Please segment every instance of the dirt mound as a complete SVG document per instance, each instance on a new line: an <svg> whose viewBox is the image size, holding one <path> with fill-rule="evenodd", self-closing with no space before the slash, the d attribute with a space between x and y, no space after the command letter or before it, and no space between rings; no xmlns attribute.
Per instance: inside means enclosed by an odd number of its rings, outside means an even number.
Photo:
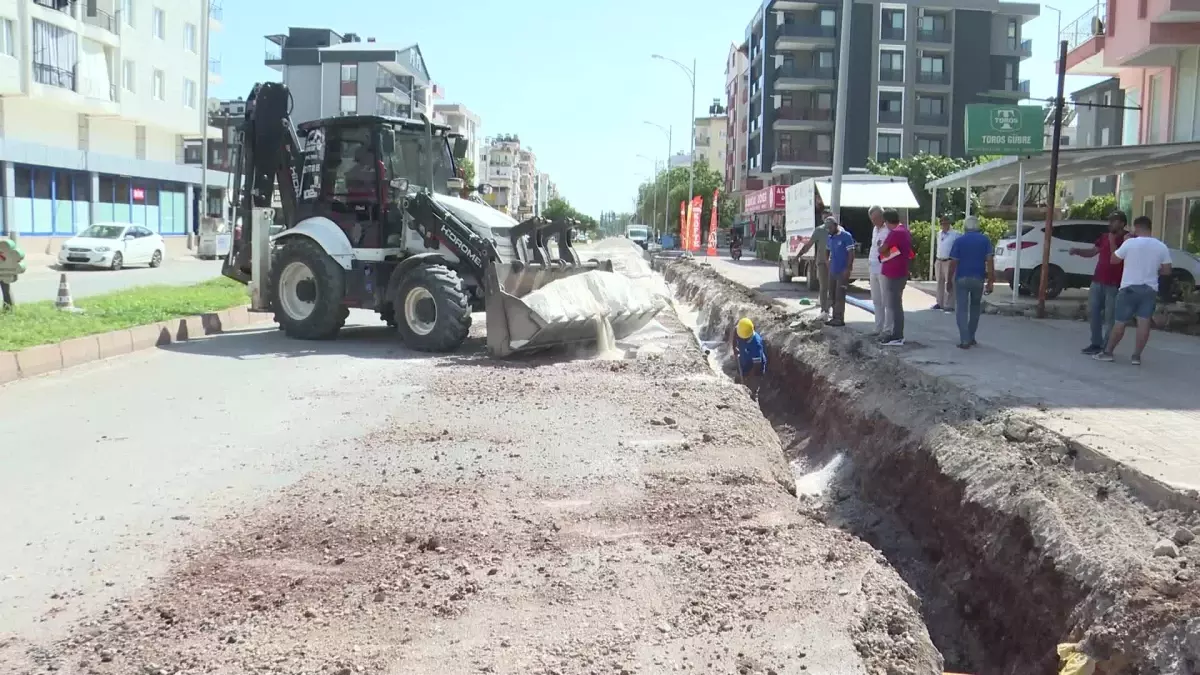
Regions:
<svg viewBox="0 0 1200 675"><path fill-rule="evenodd" d="M950 667L1016 675L1054 672L1056 643L1082 641L1087 651L1103 661L1099 673L1193 673L1200 665L1200 586L1194 581L1200 546L1169 542L1184 539L1200 524L1195 514L1153 509L1133 496L1114 472L1084 473L1076 468L1074 451L1061 439L953 385L929 377L850 333L808 324L790 327L796 318L756 294L688 262L674 262L664 272L681 295L700 309L701 336L719 337L739 316L750 316L766 339L771 367L761 407L778 429L791 429L792 456L817 466L839 451L850 458L829 501L813 509L878 545L922 595L926 620ZM885 517L904 532L880 534L879 522Z"/></svg>

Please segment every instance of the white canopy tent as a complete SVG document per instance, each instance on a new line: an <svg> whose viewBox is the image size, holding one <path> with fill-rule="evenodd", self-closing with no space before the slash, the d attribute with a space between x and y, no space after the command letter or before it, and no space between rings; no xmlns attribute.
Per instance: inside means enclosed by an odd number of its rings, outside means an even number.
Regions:
<svg viewBox="0 0 1200 675"><path fill-rule="evenodd" d="M918 209L919 205L906 179L874 180L863 180L856 177L841 182L841 206L851 208L868 208L875 205L887 208L906 209ZM821 179L814 184L822 199L827 205L832 199L832 182Z"/></svg>
<svg viewBox="0 0 1200 675"><path fill-rule="evenodd" d="M1200 160L1200 141L1128 146L1112 146L1060 149L1057 179L1063 181L1107 176L1130 172L1162 168L1182 163ZM1051 152L1045 151L1025 155L1007 156L926 183L932 195L932 216L937 213L937 194L939 189L966 188L1018 184L1018 195L1023 197L1026 183L1045 183L1049 181ZM1017 208L1017 221L1016 274L1020 269L1020 243L1024 222L1023 214L1024 198L1019 198ZM932 278L935 253L936 237L931 234L930 273ZM1013 301L1017 301L1019 284L1013 284ZM967 215L970 215L971 201L967 199Z"/></svg>

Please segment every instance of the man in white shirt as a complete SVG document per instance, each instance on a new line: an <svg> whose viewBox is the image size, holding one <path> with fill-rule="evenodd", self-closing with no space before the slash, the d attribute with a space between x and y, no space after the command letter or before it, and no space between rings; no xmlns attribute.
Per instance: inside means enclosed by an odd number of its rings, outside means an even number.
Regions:
<svg viewBox="0 0 1200 675"><path fill-rule="evenodd" d="M955 296L951 271L951 253L954 243L961 234L951 229L953 222L949 216L943 215L940 219L940 230L937 234L935 253L935 273L937 285L936 302L932 309L940 309L947 312L953 312L955 308Z"/></svg>
<svg viewBox="0 0 1200 675"><path fill-rule="evenodd" d="M1151 318L1154 312L1160 277L1171 275L1171 261L1169 249L1159 240L1152 236L1151 220L1144 215L1134 219L1134 236L1126 240L1113 254L1113 264L1120 263L1124 265L1116 302L1115 321L1107 346L1103 352L1093 357L1098 360L1110 362L1114 360L1114 351L1121 341L1128 321L1136 317L1137 325L1135 351L1131 358L1132 365L1141 365L1141 357L1151 331Z"/></svg>
<svg viewBox="0 0 1200 675"><path fill-rule="evenodd" d="M872 234L870 253L868 257L871 300L874 310L875 331L872 336L891 335L891 325L886 314L886 306L880 249L889 232L883 219L883 209L878 206L871 206L868 215L874 227Z"/></svg>

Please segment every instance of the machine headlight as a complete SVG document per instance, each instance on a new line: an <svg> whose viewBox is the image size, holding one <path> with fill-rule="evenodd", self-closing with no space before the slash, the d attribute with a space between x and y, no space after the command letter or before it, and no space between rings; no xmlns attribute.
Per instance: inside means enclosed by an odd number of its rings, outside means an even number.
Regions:
<svg viewBox="0 0 1200 675"><path fill-rule="evenodd" d="M100 247L95 247L93 250L100 253L108 252L111 250L110 247L104 246L98 246Z"/></svg>

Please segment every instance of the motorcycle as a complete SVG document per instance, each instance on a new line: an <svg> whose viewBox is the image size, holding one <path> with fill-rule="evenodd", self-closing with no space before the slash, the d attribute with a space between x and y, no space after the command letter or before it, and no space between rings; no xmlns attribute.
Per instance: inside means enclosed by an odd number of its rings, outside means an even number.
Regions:
<svg viewBox="0 0 1200 675"><path fill-rule="evenodd" d="M732 259L736 261L741 259L742 253L742 247L740 243L732 243L730 246L730 255Z"/></svg>

